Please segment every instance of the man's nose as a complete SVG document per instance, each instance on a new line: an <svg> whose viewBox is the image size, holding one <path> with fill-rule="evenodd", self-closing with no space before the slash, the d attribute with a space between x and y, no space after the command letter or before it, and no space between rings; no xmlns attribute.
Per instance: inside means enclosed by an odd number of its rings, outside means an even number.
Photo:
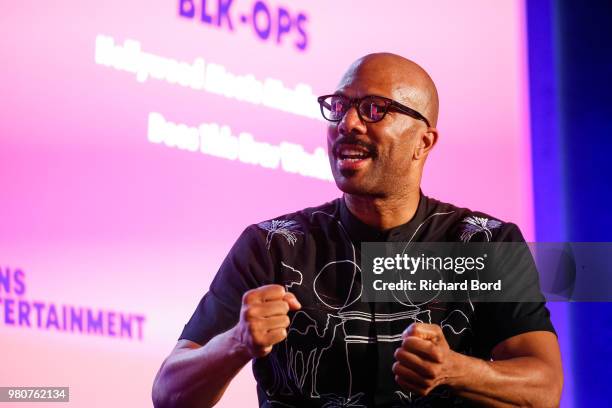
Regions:
<svg viewBox="0 0 612 408"><path fill-rule="evenodd" d="M345 114L341 120L338 125L338 132L343 135L354 133L365 133L366 127L364 123L359 116L357 110L355 106L351 106Z"/></svg>

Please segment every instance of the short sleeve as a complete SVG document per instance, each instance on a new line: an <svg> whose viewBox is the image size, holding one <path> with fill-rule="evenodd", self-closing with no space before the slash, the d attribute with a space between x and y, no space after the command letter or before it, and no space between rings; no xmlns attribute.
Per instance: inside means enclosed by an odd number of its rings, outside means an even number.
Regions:
<svg viewBox="0 0 612 408"><path fill-rule="evenodd" d="M490 359L492 349L501 342L511 337L521 334L534 331L548 331L556 334L550 319L550 314L542 294L540 302L495 302L479 303L475 305L476 354L484 358ZM522 234L515 224L507 223L493 240L497 242L525 242ZM540 296L539 280L535 266L530 256L530 265L523 265L524 273L532 274L533 276L522 277L521 282L530 286L529 288L522 288L526 291L537 291Z"/></svg>
<svg viewBox="0 0 612 408"><path fill-rule="evenodd" d="M257 226L249 226L241 235L235 243L224 260L211 284L208 292L203 296L190 319L185 326L179 338L189 340L204 345L215 336L228 330L238 323L243 294L251 289L272 283L273 269L273 264L263 238Z"/></svg>

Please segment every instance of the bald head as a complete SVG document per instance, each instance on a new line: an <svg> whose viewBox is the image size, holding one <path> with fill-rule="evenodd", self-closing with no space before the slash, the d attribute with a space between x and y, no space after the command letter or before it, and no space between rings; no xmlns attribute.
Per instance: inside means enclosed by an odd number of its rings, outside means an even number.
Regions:
<svg viewBox="0 0 612 408"><path fill-rule="evenodd" d="M352 64L342 78L339 89L348 83L353 83L357 80L364 81L370 86L374 86L380 89L381 95L392 98L418 111L426 117L434 128L437 123L439 102L437 90L433 81L426 71L413 61L392 53L377 53L367 55L359 59Z"/></svg>

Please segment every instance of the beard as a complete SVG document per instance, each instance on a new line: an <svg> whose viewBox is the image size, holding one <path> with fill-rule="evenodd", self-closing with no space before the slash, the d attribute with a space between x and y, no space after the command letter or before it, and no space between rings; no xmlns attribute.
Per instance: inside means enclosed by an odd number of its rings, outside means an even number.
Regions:
<svg viewBox="0 0 612 408"><path fill-rule="evenodd" d="M330 157L332 172L336 185L343 193L354 195L377 197L385 197L391 192L397 189L397 179L385 174L383 170L384 166L380 166L381 163L374 160L368 164L368 168L354 170L352 169L340 169L335 165L336 158Z"/></svg>

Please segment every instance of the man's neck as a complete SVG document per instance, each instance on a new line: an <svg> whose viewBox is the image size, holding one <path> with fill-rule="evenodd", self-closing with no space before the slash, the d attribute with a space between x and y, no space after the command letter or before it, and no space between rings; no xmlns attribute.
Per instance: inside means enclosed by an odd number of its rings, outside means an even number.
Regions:
<svg viewBox="0 0 612 408"><path fill-rule="evenodd" d="M420 199L420 191L418 188L400 196L383 198L359 195L344 194L344 199L348 208L353 215L366 224L381 230L386 230L409 222L415 215Z"/></svg>

